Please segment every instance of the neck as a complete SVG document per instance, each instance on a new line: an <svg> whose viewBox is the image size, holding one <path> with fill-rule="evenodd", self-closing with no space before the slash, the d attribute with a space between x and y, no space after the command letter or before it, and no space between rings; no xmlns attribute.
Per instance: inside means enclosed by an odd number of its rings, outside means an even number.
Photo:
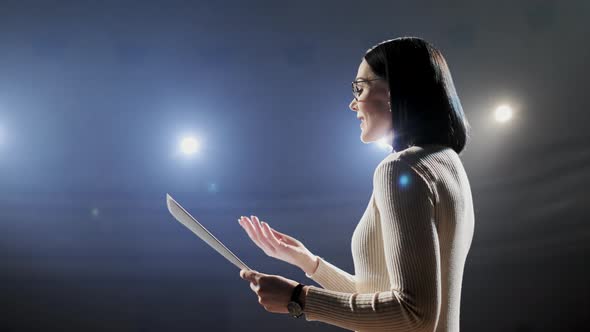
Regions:
<svg viewBox="0 0 590 332"><path fill-rule="evenodd" d="M384 137L385 144L387 144L390 148L391 150L393 147L393 140L394 138L393 131L390 130Z"/></svg>

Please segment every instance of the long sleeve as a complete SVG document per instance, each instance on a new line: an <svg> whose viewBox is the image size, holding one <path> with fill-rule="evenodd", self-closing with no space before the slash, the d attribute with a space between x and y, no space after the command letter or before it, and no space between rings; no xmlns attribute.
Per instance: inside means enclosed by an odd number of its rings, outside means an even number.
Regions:
<svg viewBox="0 0 590 332"><path fill-rule="evenodd" d="M441 289L440 254L434 212L434 197L433 192L427 181L406 162L398 158L381 163L375 171L373 181L375 200L380 221L386 265L391 286L390 290L371 293L341 292L311 286L308 291L304 310L307 321L320 321L346 329L360 331L434 331L437 325L441 307Z"/></svg>
<svg viewBox="0 0 590 332"><path fill-rule="evenodd" d="M306 273L306 276L317 282L326 289L343 292L356 292L354 276L325 260L323 257L317 256L319 261L316 271L311 275Z"/></svg>

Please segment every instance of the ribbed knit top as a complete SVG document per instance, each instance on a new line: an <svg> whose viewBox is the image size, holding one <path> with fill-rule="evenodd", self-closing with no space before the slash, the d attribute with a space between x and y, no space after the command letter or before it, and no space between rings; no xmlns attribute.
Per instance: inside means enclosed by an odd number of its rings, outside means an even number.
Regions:
<svg viewBox="0 0 590 332"><path fill-rule="evenodd" d="M418 331L459 332L461 288L464 267L474 232L474 213L470 185L462 163L458 155L452 148L440 145L411 146L401 151L391 153L378 164L373 175L373 190L366 209L352 235L351 247L355 273L351 275L319 256L319 263L315 273L305 275L320 284L322 288L314 286L309 288L304 309L306 321L320 321L349 330L360 331Z"/></svg>

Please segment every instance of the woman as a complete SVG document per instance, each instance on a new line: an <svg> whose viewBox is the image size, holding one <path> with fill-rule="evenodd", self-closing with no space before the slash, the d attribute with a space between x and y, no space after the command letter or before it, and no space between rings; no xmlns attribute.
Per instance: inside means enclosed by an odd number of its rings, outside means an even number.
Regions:
<svg viewBox="0 0 590 332"><path fill-rule="evenodd" d="M385 137L393 150L376 167L373 177L373 191L367 207L352 236L352 251L356 275L352 275L333 265L322 257L312 254L300 241L273 229L255 216L241 218L240 223L253 241L268 255L300 267L308 277L320 284L322 288L305 285L299 297L307 321L320 321L346 329L360 331L459 331L461 286L465 261L471 245L474 229L474 214L470 184L459 156L467 142L469 127L456 92L449 69L441 52L425 40L415 37L402 37L382 42L368 50L361 61L353 87L354 98L349 107L361 121L361 141L367 144ZM287 314L287 304L298 282L279 276L242 270L239 275L248 281L267 311Z"/></svg>

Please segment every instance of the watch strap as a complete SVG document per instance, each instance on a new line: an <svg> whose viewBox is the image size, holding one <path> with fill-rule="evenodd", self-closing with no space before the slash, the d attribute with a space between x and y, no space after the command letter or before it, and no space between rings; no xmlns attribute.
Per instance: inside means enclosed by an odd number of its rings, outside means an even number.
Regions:
<svg viewBox="0 0 590 332"><path fill-rule="evenodd" d="M301 302L300 304L299 297L302 290L305 285L301 283L299 283L293 290L291 298L291 301L297 302L301 307L303 310L303 306Z"/></svg>

